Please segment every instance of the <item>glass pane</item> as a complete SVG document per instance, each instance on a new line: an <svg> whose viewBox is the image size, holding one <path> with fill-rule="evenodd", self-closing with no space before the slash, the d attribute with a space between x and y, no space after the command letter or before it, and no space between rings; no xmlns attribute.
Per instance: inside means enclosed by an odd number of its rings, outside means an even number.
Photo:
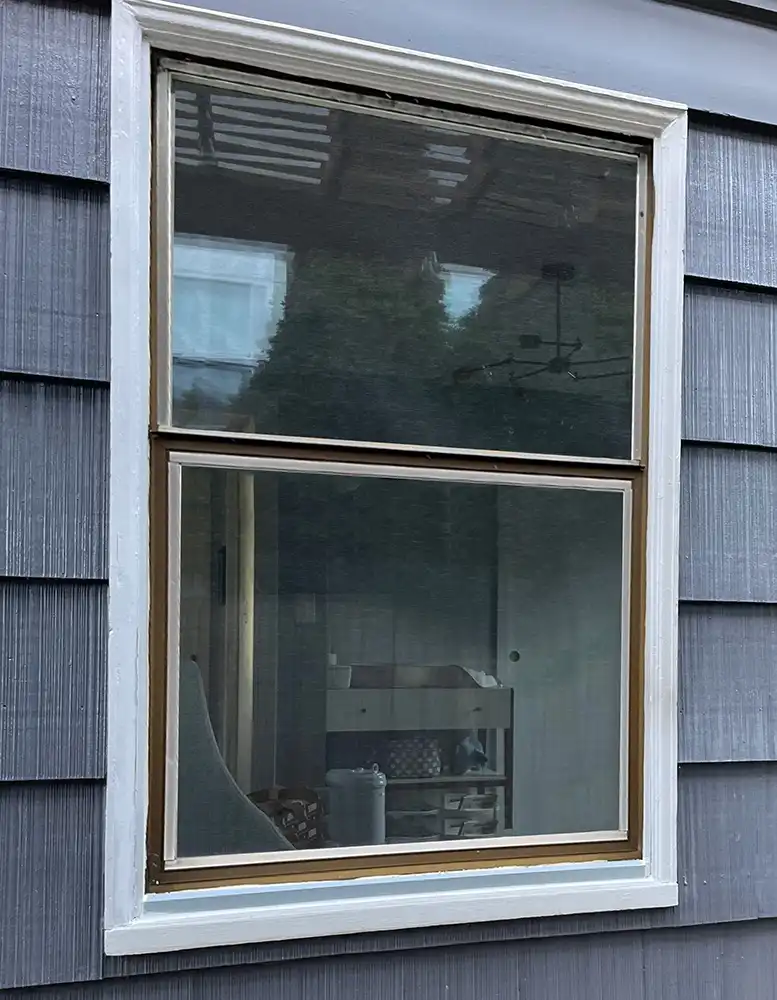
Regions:
<svg viewBox="0 0 777 1000"><path fill-rule="evenodd" d="M623 669L623 493L608 490L439 482L328 474L231 471L184 467L182 475L180 610L180 696L178 838L180 856L452 841L473 838L618 830L621 804Z"/></svg>
<svg viewBox="0 0 777 1000"><path fill-rule="evenodd" d="M176 84L172 416L177 426L308 437L625 459L631 456L637 159L525 141L511 141L183 82Z"/></svg>

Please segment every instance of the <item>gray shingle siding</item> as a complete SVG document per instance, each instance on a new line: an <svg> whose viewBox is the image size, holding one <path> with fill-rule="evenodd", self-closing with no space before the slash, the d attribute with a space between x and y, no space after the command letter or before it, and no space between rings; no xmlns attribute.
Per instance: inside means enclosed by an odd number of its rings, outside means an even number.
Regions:
<svg viewBox="0 0 777 1000"><path fill-rule="evenodd" d="M0 842L2 849L0 868L0 988L88 980L100 977L102 956L100 894L103 852L101 815L104 791L102 785L95 782L35 782L29 783L0 783Z"/></svg>
<svg viewBox="0 0 777 1000"><path fill-rule="evenodd" d="M0 781L27 781L96 778L105 777L105 720L107 616L107 587L102 583L13 580L0 580Z"/></svg>
<svg viewBox="0 0 777 1000"><path fill-rule="evenodd" d="M777 143L772 135L697 126L690 134L686 244L686 269L688 274L708 278L777 288L777 242L774 238L777 226Z"/></svg>
<svg viewBox="0 0 777 1000"><path fill-rule="evenodd" d="M75 579L105 579L107 574L108 390L81 385L56 384L7 379L0 381L0 424L6 431L0 440L0 576Z"/></svg>
<svg viewBox="0 0 777 1000"><path fill-rule="evenodd" d="M688 446L683 451L682 472L680 570L680 597L687 600L769 602L777 600L777 451Z"/></svg>
<svg viewBox="0 0 777 1000"><path fill-rule="evenodd" d="M104 381L108 378L109 355L108 276L107 261L109 228L107 187L0 174L0 371Z"/></svg>
<svg viewBox="0 0 777 1000"><path fill-rule="evenodd" d="M96 979L102 975L103 780L105 771L107 454L108 408L108 277L109 3L15 0L0 4L0 460L0 989Z"/></svg>
<svg viewBox="0 0 777 1000"><path fill-rule="evenodd" d="M683 436L687 441L714 442L777 447L777 397L774 392L774 373L777 368L777 296L693 283L686 289L683 386L684 391Z"/></svg>
<svg viewBox="0 0 777 1000"><path fill-rule="evenodd" d="M777 309L777 137L708 123L694 126L690 142L686 319L680 638L681 671L679 825L680 905L675 909L444 928L107 960L102 954L102 854L105 756L108 364L108 4L17 0L0 8L0 579L0 988L41 986L37 999L74 998L305 997L458 999L563 1000L625 995L640 1000L760 1000L777 996L777 768L777 711L771 691L777 648L777 449L777 390L773 376Z"/></svg>
<svg viewBox="0 0 777 1000"><path fill-rule="evenodd" d="M80 2L76 0L48 0L44 3L30 0L11 0L0 5L0 168L107 181L109 138L109 19L105 15L109 2Z"/></svg>
<svg viewBox="0 0 777 1000"><path fill-rule="evenodd" d="M777 991L777 927L774 920L697 928L660 930L472 946L457 945L398 954L350 956L274 965L192 971L37 990L36 1000L229 1000L271 997L275 1000L370 998L374 1000L472 1000L473 996L497 1000L739 1000L772 1000Z"/></svg>
<svg viewBox="0 0 777 1000"><path fill-rule="evenodd" d="M679 629L680 701L680 760L686 762L725 761L777 761L777 700L774 687L775 669L777 665L777 604L701 603L681 606Z"/></svg>

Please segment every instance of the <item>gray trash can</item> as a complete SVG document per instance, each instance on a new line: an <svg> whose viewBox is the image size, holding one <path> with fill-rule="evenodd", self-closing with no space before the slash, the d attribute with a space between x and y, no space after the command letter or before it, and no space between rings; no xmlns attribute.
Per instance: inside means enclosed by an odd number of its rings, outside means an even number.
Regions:
<svg viewBox="0 0 777 1000"><path fill-rule="evenodd" d="M329 839L337 845L346 846L381 844L385 842L385 817L386 777L375 765L372 769L332 769L326 773L326 783L328 790L328 827Z"/></svg>

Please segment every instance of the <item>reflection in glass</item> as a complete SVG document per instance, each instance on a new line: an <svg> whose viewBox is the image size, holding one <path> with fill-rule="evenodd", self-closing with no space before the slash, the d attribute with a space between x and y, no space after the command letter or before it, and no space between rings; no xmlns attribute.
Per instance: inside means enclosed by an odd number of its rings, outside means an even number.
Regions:
<svg viewBox="0 0 777 1000"><path fill-rule="evenodd" d="M172 399L173 421L178 426L294 436L628 459L631 455L637 158L493 138L258 95L231 93L185 82L176 86L175 224ZM186 262L192 240L200 257L195 268Z"/></svg>
<svg viewBox="0 0 777 1000"><path fill-rule="evenodd" d="M290 255L286 248L203 237L178 237L175 242L173 259L172 376L177 398L185 410L188 399L209 398L214 400L218 411L245 390L258 363L266 362L283 308Z"/></svg>
<svg viewBox="0 0 777 1000"><path fill-rule="evenodd" d="M181 526L178 841L180 856L446 841L509 835L539 835L618 830L621 814L623 667L623 494L613 489L593 490L315 474L182 468Z"/></svg>

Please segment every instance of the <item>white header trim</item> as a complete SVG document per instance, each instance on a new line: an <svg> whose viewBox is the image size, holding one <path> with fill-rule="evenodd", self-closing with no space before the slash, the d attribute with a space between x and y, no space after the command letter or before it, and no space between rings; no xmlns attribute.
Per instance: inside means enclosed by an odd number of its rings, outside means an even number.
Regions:
<svg viewBox="0 0 777 1000"><path fill-rule="evenodd" d="M676 666L683 254L685 207L686 116L684 107L485 66L152 0L113 0L112 34L111 223L112 340L108 757L106 840L105 948L109 954L128 954L446 924L676 905L677 670ZM251 887L144 895L147 793L148 655L148 466L151 108L150 49L154 48L307 78L510 114L653 140L655 211L651 281L650 433L645 698L645 774L644 860L504 869L276 887Z"/></svg>
<svg viewBox="0 0 777 1000"><path fill-rule="evenodd" d="M630 136L655 137L686 110L682 105L633 96L441 56L427 54L295 27L170 3L165 0L124 0L151 47L273 71L298 77L454 104L540 118L548 121L618 132Z"/></svg>

